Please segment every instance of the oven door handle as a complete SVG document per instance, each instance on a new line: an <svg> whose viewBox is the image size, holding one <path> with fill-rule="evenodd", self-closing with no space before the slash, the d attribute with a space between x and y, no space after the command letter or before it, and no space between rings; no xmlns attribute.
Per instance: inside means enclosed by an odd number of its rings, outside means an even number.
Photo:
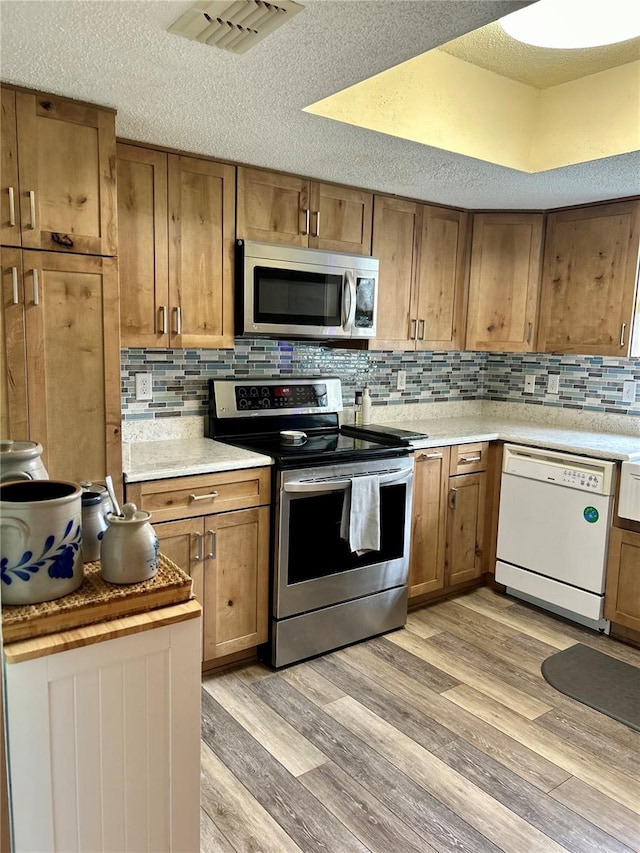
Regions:
<svg viewBox="0 0 640 853"><path fill-rule="evenodd" d="M343 328L345 332L351 332L355 318L356 308L356 288L353 271L347 269L344 274L342 304L343 320Z"/></svg>
<svg viewBox="0 0 640 853"><path fill-rule="evenodd" d="M368 474L359 474L354 475L334 478L321 478L286 482L283 487L284 492L291 493L316 493L339 490L341 489L346 490L350 485L353 477L364 476L368 476ZM379 476L379 486L406 481L412 476L412 469L399 469L397 470L385 473Z"/></svg>

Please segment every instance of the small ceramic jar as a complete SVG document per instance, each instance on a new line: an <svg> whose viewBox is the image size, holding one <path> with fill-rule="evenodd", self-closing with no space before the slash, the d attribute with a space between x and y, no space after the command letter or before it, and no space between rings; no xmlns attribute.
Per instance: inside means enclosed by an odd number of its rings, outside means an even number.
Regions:
<svg viewBox="0 0 640 853"><path fill-rule="evenodd" d="M149 521L152 514L138 509L135 504L128 503L123 506L123 516L117 516L112 514L108 516L109 526L103 536L101 544L101 573L104 580L111 583L122 584L134 583L149 580L157 573L158 565L159 543L155 532Z"/></svg>
<svg viewBox="0 0 640 853"><path fill-rule="evenodd" d="M28 441L0 440L0 482L16 480L39 480L48 479L48 473L41 458L43 451L42 445L34 441Z"/></svg>
<svg viewBox="0 0 640 853"><path fill-rule="evenodd" d="M82 512L82 557L84 563L98 561L100 557L101 541L108 526L103 509L103 495L99 492L83 491L81 496Z"/></svg>
<svg viewBox="0 0 640 853"><path fill-rule="evenodd" d="M100 483L82 481L80 484L84 493L87 492L99 493L102 498L101 510L106 519L109 514L114 512L114 508L106 486Z"/></svg>

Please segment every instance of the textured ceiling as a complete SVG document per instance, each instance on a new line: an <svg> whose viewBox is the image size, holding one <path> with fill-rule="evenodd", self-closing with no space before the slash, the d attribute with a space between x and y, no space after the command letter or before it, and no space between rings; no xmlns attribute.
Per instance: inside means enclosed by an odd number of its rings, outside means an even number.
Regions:
<svg viewBox="0 0 640 853"><path fill-rule="evenodd" d="M440 48L446 53L489 70L539 89L554 86L640 59L640 37L616 44L583 50L579 49L561 50L536 47L515 40L504 31L499 23L495 22L475 31L467 34Z"/></svg>
<svg viewBox="0 0 640 853"><path fill-rule="evenodd" d="M8 82L117 107L118 136L440 203L475 208L546 208L640 193L640 156L638 152L532 175L304 113L303 107L526 5L515 0L304 0L304 11L241 57L169 34L165 30L191 3L175 1L49 0L2 0L0 7L0 77Z"/></svg>

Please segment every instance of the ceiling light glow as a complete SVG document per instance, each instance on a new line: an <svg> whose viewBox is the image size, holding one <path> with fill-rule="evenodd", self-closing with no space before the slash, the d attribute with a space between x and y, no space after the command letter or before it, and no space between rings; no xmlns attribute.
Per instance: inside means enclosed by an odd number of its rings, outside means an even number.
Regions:
<svg viewBox="0 0 640 853"><path fill-rule="evenodd" d="M640 3L636 0L540 0L534 4L500 19L500 24L507 34L519 41L536 46L555 49L568 49L587 48L616 43L640 36Z"/></svg>

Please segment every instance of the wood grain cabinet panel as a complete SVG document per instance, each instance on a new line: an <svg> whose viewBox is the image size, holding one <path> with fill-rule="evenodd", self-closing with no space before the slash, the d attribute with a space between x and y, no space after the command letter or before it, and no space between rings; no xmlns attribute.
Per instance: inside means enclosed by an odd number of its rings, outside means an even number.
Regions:
<svg viewBox="0 0 640 853"><path fill-rule="evenodd" d="M208 160L166 153L132 145L118 144L118 212L120 236L120 280L122 299L121 324L123 345L141 347L233 347L233 266L235 203L235 167Z"/></svg>
<svg viewBox="0 0 640 853"><path fill-rule="evenodd" d="M544 214L496 214L474 214L471 255L466 347L471 350L519 352L534 351L541 274Z"/></svg>
<svg viewBox="0 0 640 853"><path fill-rule="evenodd" d="M115 111L54 96L3 88L2 167L2 242L27 248L62 252L111 256L116 254L117 244L116 206Z"/></svg>
<svg viewBox="0 0 640 853"><path fill-rule="evenodd" d="M569 353L628 356L637 354L640 342L632 340L632 335L640 237L640 201L628 201L552 213L548 215L542 283L538 350L545 352L555 351Z"/></svg>
<svg viewBox="0 0 640 853"><path fill-rule="evenodd" d="M409 597L413 598L442 589L444 585L445 547L448 481L449 477L449 447L415 451L415 462L413 492L412 527L409 579Z"/></svg>
<svg viewBox="0 0 640 853"><path fill-rule="evenodd" d="M27 393L25 306L25 300L22 263L22 252L18 249L2 247L0 251L0 258L2 293L2 313L0 317L0 433L2 437L17 440L25 440L29 438L28 398Z"/></svg>
<svg viewBox="0 0 640 853"><path fill-rule="evenodd" d="M3 293L6 370L2 396L8 408L3 414L3 437L29 439L40 442L44 449L43 460L51 478L75 481L100 480L109 472L119 481L121 471L120 360L119 336L108 331L117 328L118 304L116 259L91 256L3 249ZM19 304L13 302L17 292Z"/></svg>
<svg viewBox="0 0 640 853"><path fill-rule="evenodd" d="M347 187L311 181L303 177L238 166L238 195L237 236L242 239L366 255L371 255L371 239L373 194Z"/></svg>
<svg viewBox="0 0 640 853"><path fill-rule="evenodd" d="M400 199L375 195L372 254L380 260L377 337L373 344L376 348L413 350L460 349L466 307L464 290L467 253L468 216L463 212L434 207Z"/></svg>
<svg viewBox="0 0 640 853"><path fill-rule="evenodd" d="M446 572L446 586L454 586L461 583L479 578L483 572L484 514L486 483L486 473L475 473L451 478L449 484L449 495L447 525Z"/></svg>
<svg viewBox="0 0 640 853"><path fill-rule="evenodd" d="M611 531L609 544L605 604L605 617L611 621L640 632L640 533L613 527Z"/></svg>

